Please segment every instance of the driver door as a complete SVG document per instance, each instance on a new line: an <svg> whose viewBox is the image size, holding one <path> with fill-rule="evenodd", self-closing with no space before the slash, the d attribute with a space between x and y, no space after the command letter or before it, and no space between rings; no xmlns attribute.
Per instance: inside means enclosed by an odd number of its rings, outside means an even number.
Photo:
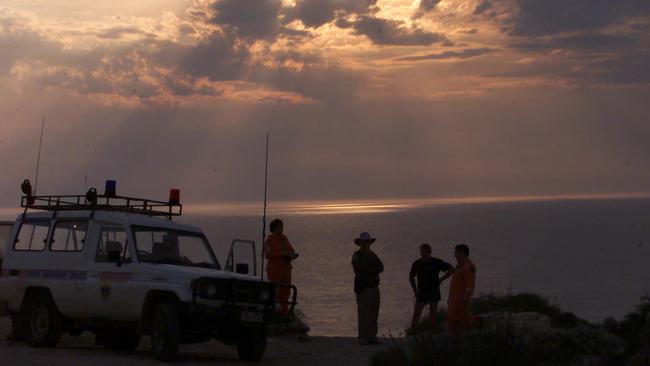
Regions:
<svg viewBox="0 0 650 366"><path fill-rule="evenodd" d="M90 310L94 316L106 319L128 321L137 320L137 316L131 309L134 286L133 281L134 264L132 258L134 258L132 242L129 237L128 230L120 226L109 225L101 227L94 257L89 264L86 299ZM114 248L119 245L122 251L119 261L111 258L108 254L108 248Z"/></svg>

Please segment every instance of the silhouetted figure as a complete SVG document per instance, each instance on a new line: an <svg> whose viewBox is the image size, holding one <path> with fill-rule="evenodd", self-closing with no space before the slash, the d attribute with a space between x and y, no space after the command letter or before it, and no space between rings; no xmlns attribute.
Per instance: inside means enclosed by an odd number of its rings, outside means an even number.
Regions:
<svg viewBox="0 0 650 366"><path fill-rule="evenodd" d="M380 304L380 295L379 286L380 280L379 275L384 269L383 264L379 258L369 247L377 240L371 237L369 233L364 232L353 242L361 248L353 254L352 261L352 265L355 273L354 284L354 291L356 295L358 322L358 333L359 343L363 345L374 344L380 344L377 338L378 326L378 319Z"/></svg>
<svg viewBox="0 0 650 366"><path fill-rule="evenodd" d="M416 299L411 326L412 329L419 323L421 315L426 305L429 304L429 317L433 327L435 330L438 304L441 299L440 289L439 287L441 283L452 275L453 270L453 266L443 260L431 256L432 250L430 245L425 243L420 246L420 252L421 258L417 259L412 265L409 275L409 281L414 293ZM442 278L439 277L440 272L445 272Z"/></svg>
<svg viewBox="0 0 650 366"><path fill-rule="evenodd" d="M448 331L452 334L459 334L473 326L476 318L470 314L469 309L470 301L474 293L476 278L476 267L473 262L469 259L469 247L463 243L455 247L454 253L457 263L452 276L449 292L448 304L447 323Z"/></svg>
<svg viewBox="0 0 650 366"><path fill-rule="evenodd" d="M265 255L267 259L267 277L271 282L287 286L291 285L291 276L292 266L291 262L296 259L298 255L293 248L287 237L283 233L283 222L279 219L275 219L270 224L270 229L271 233L267 238L265 245ZM276 287L276 299L281 306L280 310L282 314L287 314L289 310L289 298L291 290L289 287Z"/></svg>

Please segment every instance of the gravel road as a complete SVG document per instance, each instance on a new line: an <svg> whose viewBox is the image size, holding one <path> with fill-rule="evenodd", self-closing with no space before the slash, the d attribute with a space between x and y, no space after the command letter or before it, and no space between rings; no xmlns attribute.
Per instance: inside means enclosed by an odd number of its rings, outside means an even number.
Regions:
<svg viewBox="0 0 650 366"><path fill-rule="evenodd" d="M107 350L100 346L94 345L94 336L87 332L78 337L64 336L56 348L35 349L22 342L4 341L10 330L10 320L6 317L0 317L0 365L10 365L85 366L162 365L149 354L149 339L144 338L136 352L116 352ZM361 346L356 343L356 339L339 337L309 337L302 341L295 338L282 337L269 339L266 354L262 362L256 365L309 366L327 366L366 365L372 352L377 350L377 346ZM218 342L214 341L205 344L182 346L177 365L246 365L247 363L239 361L234 347L225 346Z"/></svg>

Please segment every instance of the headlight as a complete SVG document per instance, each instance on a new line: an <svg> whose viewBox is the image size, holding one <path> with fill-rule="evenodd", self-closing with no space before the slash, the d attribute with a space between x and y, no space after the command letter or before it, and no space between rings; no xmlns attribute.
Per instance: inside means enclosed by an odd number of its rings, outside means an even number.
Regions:
<svg viewBox="0 0 650 366"><path fill-rule="evenodd" d="M217 285L215 284L207 284L204 289L204 291L205 295L209 297L213 297L217 295Z"/></svg>
<svg viewBox="0 0 650 366"><path fill-rule="evenodd" d="M271 296L271 290L269 289L262 289L259 294L260 300L264 302L268 302L270 300Z"/></svg>

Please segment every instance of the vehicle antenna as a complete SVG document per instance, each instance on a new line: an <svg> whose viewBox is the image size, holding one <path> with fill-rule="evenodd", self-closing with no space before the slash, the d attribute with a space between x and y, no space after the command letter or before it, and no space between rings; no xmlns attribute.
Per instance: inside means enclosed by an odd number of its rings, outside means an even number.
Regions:
<svg viewBox="0 0 650 366"><path fill-rule="evenodd" d="M34 195L36 195L37 191L38 184L38 180L40 164L41 151L43 139L44 130L45 122L45 115L43 115L42 122L42 124L40 136L39 147L38 151L36 169L35 178L34 191Z"/></svg>
<svg viewBox="0 0 650 366"><path fill-rule="evenodd" d="M266 144L265 167L264 190L264 195L263 222L261 256L261 271L260 276L262 282L264 278L264 256L266 248L265 249L266 229L267 205L268 179L268 171L269 149L269 135L267 132L266 139Z"/></svg>

